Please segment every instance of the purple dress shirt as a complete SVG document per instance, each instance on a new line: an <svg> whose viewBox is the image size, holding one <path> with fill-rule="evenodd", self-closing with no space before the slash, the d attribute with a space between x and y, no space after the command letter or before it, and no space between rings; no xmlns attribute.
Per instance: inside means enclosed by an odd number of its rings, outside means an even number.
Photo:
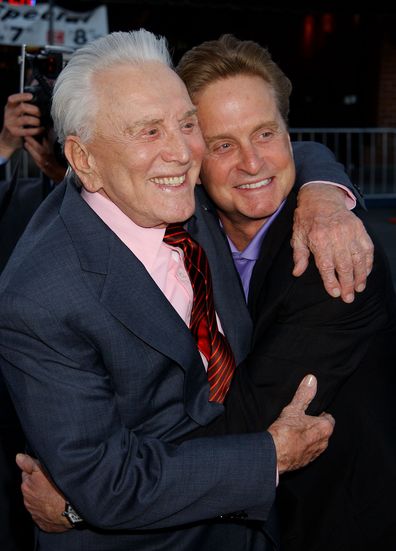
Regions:
<svg viewBox="0 0 396 551"><path fill-rule="evenodd" d="M253 269L257 260L258 260L262 242L270 226L277 216L283 207L285 201L283 201L277 210L260 229L246 248L242 251L238 251L234 244L228 236L227 237L231 250L234 263L240 277L245 295L246 303L248 300L249 287Z"/></svg>

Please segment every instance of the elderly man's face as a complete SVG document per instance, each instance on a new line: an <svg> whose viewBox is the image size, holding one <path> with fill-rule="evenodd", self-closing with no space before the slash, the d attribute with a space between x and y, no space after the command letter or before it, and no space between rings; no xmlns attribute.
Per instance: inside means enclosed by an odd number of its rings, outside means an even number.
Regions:
<svg viewBox="0 0 396 551"><path fill-rule="evenodd" d="M272 215L289 192L294 182L295 172L288 132L278 110L272 90L262 78L256 76L238 75L211 83L199 93L196 100L200 125L207 147L201 172L202 182L217 206L220 217L226 227L231 224L253 236L271 214Z"/></svg>
<svg viewBox="0 0 396 551"><path fill-rule="evenodd" d="M199 174L204 145L194 108L183 83L173 71L160 63L151 62L139 68L122 65L102 72L95 76L94 84L98 92L98 114L92 139L86 144L94 174L91 179L97 191L107 196L128 216L137 224L143 227L162 227L171 222L184 221L194 213L194 187Z"/></svg>

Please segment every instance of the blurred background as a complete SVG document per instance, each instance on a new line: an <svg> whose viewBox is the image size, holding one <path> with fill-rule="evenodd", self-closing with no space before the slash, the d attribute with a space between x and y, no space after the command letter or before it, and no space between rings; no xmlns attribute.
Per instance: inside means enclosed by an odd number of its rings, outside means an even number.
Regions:
<svg viewBox="0 0 396 551"><path fill-rule="evenodd" d="M167 37L176 63L184 51L204 40L218 38L221 33L230 32L243 39L252 39L269 48L275 60L290 78L293 84L291 103L290 125L292 129L305 129L295 134L295 138L323 140L336 152L366 194L389 194L395 192L396 148L395 134L396 116L396 8L384 8L377 2L370 8L363 8L361 3L314 1L289 4L280 0L148 0L141 2L134 0L101 1L81 0L77 2L57 0L56 6L65 9L64 13L57 11L52 21L52 43L65 44L65 32L62 28L70 17L68 10L83 14L104 6L109 31L134 29L143 27ZM24 24L38 24L30 11L43 5L55 11L55 3L30 0L0 1L0 57L1 101L3 106L8 95L18 90L19 82L18 56L24 35L20 30ZM77 47L94 36L86 33L77 20L74 25L73 45ZM13 12L23 9L29 15L22 21ZM51 22L47 12L44 22L49 26ZM346 128L353 129L350 133L335 131Z"/></svg>

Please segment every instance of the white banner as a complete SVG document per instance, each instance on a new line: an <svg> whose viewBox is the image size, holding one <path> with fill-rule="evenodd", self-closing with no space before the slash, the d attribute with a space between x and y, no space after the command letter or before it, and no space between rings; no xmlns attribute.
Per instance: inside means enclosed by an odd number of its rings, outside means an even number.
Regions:
<svg viewBox="0 0 396 551"><path fill-rule="evenodd" d="M21 6L9 5L0 3L0 44L19 46L23 44L34 46L43 46L49 43L50 10L48 4L42 4L35 6ZM53 6L53 44L57 45L77 48L95 39L108 33L107 6L101 6L91 11L80 13Z"/></svg>

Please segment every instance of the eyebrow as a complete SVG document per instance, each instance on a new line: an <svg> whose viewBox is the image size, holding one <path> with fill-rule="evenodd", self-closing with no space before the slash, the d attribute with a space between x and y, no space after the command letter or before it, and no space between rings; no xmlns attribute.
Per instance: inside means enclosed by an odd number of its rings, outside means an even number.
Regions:
<svg viewBox="0 0 396 551"><path fill-rule="evenodd" d="M197 114L197 108L193 108L185 113L181 119L182 120L183 120L192 116L196 116Z"/></svg>
<svg viewBox="0 0 396 551"><path fill-rule="evenodd" d="M259 130L264 128L268 128L274 130L274 131L280 128L280 125L275 121L268 121L261 123L255 126L252 132L253 134ZM233 135L221 133L213 136L207 137L204 134L204 138L208 145L209 145L216 141L221 140L233 139Z"/></svg>
<svg viewBox="0 0 396 551"><path fill-rule="evenodd" d="M152 118L146 117L136 121L133 125L129 126L125 129L125 132L134 134L135 133L142 128L152 125L161 124L163 121L163 119L157 118ZM178 120L184 120L192 116L196 116L197 112L197 108L194 108L182 114L184 115Z"/></svg>

